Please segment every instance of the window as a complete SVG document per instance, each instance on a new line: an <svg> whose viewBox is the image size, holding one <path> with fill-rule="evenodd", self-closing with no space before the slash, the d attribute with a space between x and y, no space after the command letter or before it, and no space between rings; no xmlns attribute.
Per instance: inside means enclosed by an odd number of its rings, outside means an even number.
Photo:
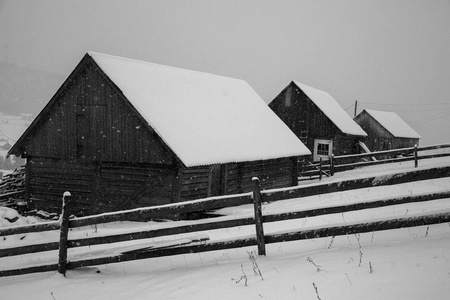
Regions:
<svg viewBox="0 0 450 300"><path fill-rule="evenodd" d="M327 144L318 143L317 148L317 155L328 156L329 152L330 146L331 145Z"/></svg>
<svg viewBox="0 0 450 300"><path fill-rule="evenodd" d="M314 155L313 160L316 161L320 160L320 158L327 161L332 154L333 147L332 140L315 140L314 143Z"/></svg>

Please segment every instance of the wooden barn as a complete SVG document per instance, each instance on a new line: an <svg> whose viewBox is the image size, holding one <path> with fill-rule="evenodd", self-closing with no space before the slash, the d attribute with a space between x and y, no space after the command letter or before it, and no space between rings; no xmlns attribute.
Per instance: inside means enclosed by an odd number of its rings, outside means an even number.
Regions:
<svg viewBox="0 0 450 300"><path fill-rule="evenodd" d="M74 213L80 215L171 203L205 197L250 191L252 176L260 177L262 188L277 188L297 185L297 160L299 156L311 154L308 150L247 83L241 80L92 52L88 52L56 93L10 150L7 155L27 157L26 174L26 200L42 210L60 212L62 192L70 191L74 200Z"/></svg>
<svg viewBox="0 0 450 300"><path fill-rule="evenodd" d="M321 158L327 160L331 154L338 155L354 154L360 152L358 142L367 135L361 127L353 121L351 117L346 113L332 96L325 92L296 81L292 81L283 91L270 102L269 106L279 117L295 134L307 147L312 153L311 160L316 161Z"/></svg>
<svg viewBox="0 0 450 300"><path fill-rule="evenodd" d="M394 112L377 111L375 110L365 109L353 119L367 132L368 136L364 140L364 142L371 152L412 147L415 145L419 145L419 139L422 137L415 131L402 119Z"/></svg>

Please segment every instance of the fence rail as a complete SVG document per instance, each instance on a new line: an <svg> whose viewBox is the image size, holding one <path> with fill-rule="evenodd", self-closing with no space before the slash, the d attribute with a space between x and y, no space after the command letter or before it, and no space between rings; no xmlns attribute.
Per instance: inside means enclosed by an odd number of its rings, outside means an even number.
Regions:
<svg viewBox="0 0 450 300"><path fill-rule="evenodd" d="M44 224L0 229L0 236L10 235L20 233L54 230L60 230L61 241L34 245L10 248L0 250L0 257L4 257L53 250L59 250L59 262L54 264L10 270L0 270L0 276L10 276L38 272L57 271L64 275L68 269L102 264L187 253L193 253L258 245L258 255L265 255L265 244L313 238L348 234L440 223L450 221L450 213L433 214L417 217L408 217L340 226L324 227L319 229L294 231L287 233L264 234L263 227L265 223L323 215L409 203L436 200L450 197L450 190L437 193L402 197L323 208L266 215L261 215L261 201L265 202L271 199L279 200L305 195L305 191L299 192L301 188L286 190L260 191L258 178L254 178L253 192L234 196L234 198L242 200L248 203L254 203L255 217L236 218L231 220L213 220L203 221L185 226L176 226L167 228L121 234L79 239L66 240L68 228L79 227L115 221L136 220L136 214L151 216L160 216L164 211L197 209L207 207L213 202L224 198L228 201L235 201L232 196L170 205L117 212L69 220L67 210L62 214L62 219L58 222L50 222ZM210 230L227 228L247 225L254 225L256 229L256 235L224 241L207 241L197 244L142 251L136 251L96 258L74 260L67 263L67 248L82 247L181 234ZM445 171L446 176L450 176L450 168L439 168ZM71 205L65 194L65 209ZM370 184L370 180L358 182L360 184Z"/></svg>
<svg viewBox="0 0 450 300"><path fill-rule="evenodd" d="M382 185L390 185L415 181L432 179L446 177L450 177L450 167L438 167L427 169L408 172L387 176L374 176L357 179L347 180L317 184L309 186L298 186L290 188L267 190L261 191L262 202L271 202L289 199L344 191L365 188ZM214 197L166 205L140 208L116 212L76 218L69 221L69 227L74 228L112 222L135 220L138 218L145 219L153 219L175 214L176 211L181 214L185 213L212 210L225 207L230 207L254 203L252 191L247 193ZM0 236L38 232L55 230L59 230L60 226L59 221L51 221L42 223L20 226L0 228Z"/></svg>
<svg viewBox="0 0 450 300"><path fill-rule="evenodd" d="M321 179L324 176L333 176L335 172L340 172L361 167L382 164L401 162L410 161L414 161L415 167L418 167L419 161L425 159L444 157L450 156L450 151L448 152L443 151L443 149L450 148L450 144L440 144L436 145L419 147L412 147L367 153L338 156L331 155L327 160L323 160L311 162L301 160L299 168L300 172L299 180ZM427 151L441 151L442 153L425 154Z"/></svg>

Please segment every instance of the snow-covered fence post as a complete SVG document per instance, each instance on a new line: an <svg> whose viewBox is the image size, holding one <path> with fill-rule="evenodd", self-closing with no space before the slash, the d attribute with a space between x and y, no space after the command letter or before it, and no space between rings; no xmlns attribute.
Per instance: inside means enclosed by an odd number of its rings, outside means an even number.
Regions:
<svg viewBox="0 0 450 300"><path fill-rule="evenodd" d="M61 275L62 273L65 277L66 270L67 260L67 245L69 226L69 209L68 204L71 196L70 192L65 191L63 195L62 211L60 218L60 235L59 250L58 271Z"/></svg>
<svg viewBox="0 0 450 300"><path fill-rule="evenodd" d="M418 147L416 143L414 146L414 154L415 168L419 167L418 166L418 149L417 149Z"/></svg>
<svg viewBox="0 0 450 300"><path fill-rule="evenodd" d="M255 220L256 234L258 249L258 255L266 255L265 246L264 234L262 217L261 198L259 179L257 177L253 177L252 179L253 185L253 194L254 208Z"/></svg>

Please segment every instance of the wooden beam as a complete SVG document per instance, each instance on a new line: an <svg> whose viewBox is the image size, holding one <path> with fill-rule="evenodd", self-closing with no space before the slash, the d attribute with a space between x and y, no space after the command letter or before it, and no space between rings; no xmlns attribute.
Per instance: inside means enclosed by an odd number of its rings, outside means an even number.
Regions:
<svg viewBox="0 0 450 300"><path fill-rule="evenodd" d="M62 212L60 219L61 224L60 229L59 249L58 264L58 273L65 275L66 271L67 257L67 246L69 226L69 213L70 209L69 208L71 195L69 192L65 192L63 196Z"/></svg>
<svg viewBox="0 0 450 300"><path fill-rule="evenodd" d="M197 253L211 251L224 250L252 246L256 245L256 237L247 237L245 238L240 238L232 240L212 242L208 242L201 244L181 247L167 248L145 252L106 257L100 258L72 261L67 264L68 269L97 265L143 259L176 255L182 254Z"/></svg>
<svg viewBox="0 0 450 300"><path fill-rule="evenodd" d="M366 188L385 185L393 185L402 183L446 177L450 177L450 167L439 167L423 170L419 170L397 174L370 177L359 179L341 181L339 182L325 183L309 186L301 186L281 191L273 192L269 190L261 192L263 202L268 202L294 198L331 193L355 189Z"/></svg>
<svg viewBox="0 0 450 300"><path fill-rule="evenodd" d="M308 239L334 236L372 232L375 231L389 230L410 227L445 223L450 221L450 213L444 213L438 214L418 217L402 218L364 223L353 224L341 226L334 226L310 230L303 230L295 232L272 234L265 236L266 243L276 243Z"/></svg>
<svg viewBox="0 0 450 300"><path fill-rule="evenodd" d="M262 209L260 189L259 180L256 176L252 179L253 185L253 191L254 213L255 219L256 235L258 247L258 255L266 255L264 236L263 224L262 215Z"/></svg>
<svg viewBox="0 0 450 300"><path fill-rule="evenodd" d="M291 160L291 165L292 163L291 170L291 174L292 182L291 186L298 186L299 169L298 166L298 157L292 157Z"/></svg>
<svg viewBox="0 0 450 300"><path fill-rule="evenodd" d="M206 197L211 197L212 195L212 186L213 174L213 170L214 166L210 165L212 166L209 166L208 178L207 185L207 193Z"/></svg>
<svg viewBox="0 0 450 300"><path fill-rule="evenodd" d="M69 240L67 244L68 248L80 247L114 243L159 237L187 233L225 228L252 225L254 224L254 220L251 216L250 218L242 218L224 221L220 220L213 222L194 224L187 226L179 226L171 228L165 228L148 231L143 231L123 234L102 236L96 237L76 239ZM59 244L58 242L52 242L50 243L42 244L11 248L0 249L0 257L14 256L23 254L54 250L58 250Z"/></svg>
<svg viewBox="0 0 450 300"><path fill-rule="evenodd" d="M432 201L440 199L445 199L450 197L450 190L448 191L440 192L431 194L427 194L411 196L397 197L388 199L384 199L376 201L362 202L344 205L320 208L298 211L294 211L283 213L263 216L263 223L272 222L283 221L292 219L305 218L317 216L348 212L351 211L356 211L366 209L370 209L402 204Z"/></svg>
<svg viewBox="0 0 450 300"><path fill-rule="evenodd" d="M17 234L21 234L34 232L38 232L54 230L59 230L60 226L60 223L56 221L51 221L53 222L49 222L34 224L21 226L17 226L7 227L0 228L0 236L4 236Z"/></svg>
<svg viewBox="0 0 450 300"><path fill-rule="evenodd" d="M91 212L94 213L99 213L98 205L99 201L99 194L101 179L101 162L97 162L96 164L95 162L95 169L93 179L92 197L91 208Z"/></svg>
<svg viewBox="0 0 450 300"><path fill-rule="evenodd" d="M226 195L227 194L228 180L228 166L227 164L223 164L222 166L221 164L221 193L222 195Z"/></svg>
<svg viewBox="0 0 450 300"><path fill-rule="evenodd" d="M238 180L238 193L241 193L243 189L243 176L245 163L243 162L241 162L237 164L238 177L237 182Z"/></svg>
<svg viewBox="0 0 450 300"><path fill-rule="evenodd" d="M30 166L30 162L29 162L31 158L30 157L27 161L25 169L25 188L24 199L26 202L30 207L30 208L34 208L34 205L31 203L30 198L30 171L31 173Z"/></svg>
<svg viewBox="0 0 450 300"><path fill-rule="evenodd" d="M176 203L181 201L182 179L183 181L183 167L180 165L179 164L176 172L176 176L175 174L172 185L172 194L173 196L171 201Z"/></svg>
<svg viewBox="0 0 450 300"><path fill-rule="evenodd" d="M31 267L18 269L10 270L1 270L0 273L0 277L13 276L28 274L42 272L53 271L57 271L58 267L58 264L52 264L50 265L37 266Z"/></svg>

